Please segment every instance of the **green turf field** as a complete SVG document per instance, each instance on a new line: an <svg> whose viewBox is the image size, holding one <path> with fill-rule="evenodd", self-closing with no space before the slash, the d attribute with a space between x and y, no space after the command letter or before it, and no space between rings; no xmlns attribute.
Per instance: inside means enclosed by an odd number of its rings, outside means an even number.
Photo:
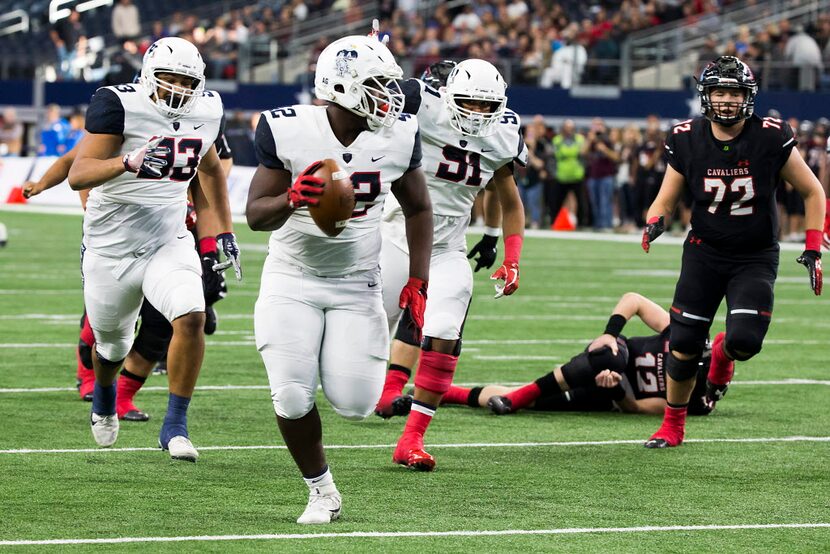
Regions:
<svg viewBox="0 0 830 554"><path fill-rule="evenodd" d="M519 414L502 418L460 406L440 409L426 437L429 450L437 457L438 469L430 474L410 472L391 463L392 449L404 420L349 422L338 418L323 400L321 406L330 465L344 500L343 519L329 526L310 528L293 523L305 506L307 491L277 432L263 366L253 344L253 311L267 236L239 228L246 280L231 284L229 297L218 304L220 330L210 339L199 385L217 388L197 391L190 410L190 433L201 454L198 464L174 462L154 448L166 401L163 377L151 377L136 403L154 417L147 423L123 423L116 448L97 451L88 426L89 407L73 391L78 323L82 307L78 262L79 216L0 212L0 220L8 226L11 240L0 259L0 547L19 540L200 537L200 541L61 546L65 550L182 551L486 551L813 552L830 550L830 388L827 373L830 297L814 298L795 252L783 252L773 323L763 353L738 368L734 385L713 416L691 419L683 448L649 452L640 445L659 425L659 418L616 414ZM619 294L632 289L668 305L680 263L680 247L657 243L646 257L636 243L539 239L526 239L520 289L513 297L494 301L489 274L476 273L476 291L456 383L528 382L574 354L601 330ZM645 333L645 326L631 323L626 334ZM56 546L12 546L27 552ZM688 525L686 530L652 529Z"/></svg>

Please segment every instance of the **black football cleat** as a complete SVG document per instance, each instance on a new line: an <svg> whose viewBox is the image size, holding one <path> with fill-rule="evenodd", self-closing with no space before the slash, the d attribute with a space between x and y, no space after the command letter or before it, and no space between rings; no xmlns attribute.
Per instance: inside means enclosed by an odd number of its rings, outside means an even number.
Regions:
<svg viewBox="0 0 830 554"><path fill-rule="evenodd" d="M141 422L145 422L150 419L150 415L138 409L134 409L127 412L118 418L127 421Z"/></svg>
<svg viewBox="0 0 830 554"><path fill-rule="evenodd" d="M668 448L673 446L665 439L661 438L654 438L650 439L644 443L644 447L649 449Z"/></svg>
<svg viewBox="0 0 830 554"><path fill-rule="evenodd" d="M707 379L706 386L706 400L712 404L713 404L723 399L728 389L728 384L722 385L717 385L713 383Z"/></svg>
<svg viewBox="0 0 830 554"><path fill-rule="evenodd" d="M395 416L406 416L410 413L413 397L407 394L395 397L392 401L387 404L383 405L379 402L375 410L375 415L382 417L384 419L388 419Z"/></svg>
<svg viewBox="0 0 830 554"><path fill-rule="evenodd" d="M494 395L488 400L487 405L494 414L499 415L507 415L513 413L511 400L504 396Z"/></svg>

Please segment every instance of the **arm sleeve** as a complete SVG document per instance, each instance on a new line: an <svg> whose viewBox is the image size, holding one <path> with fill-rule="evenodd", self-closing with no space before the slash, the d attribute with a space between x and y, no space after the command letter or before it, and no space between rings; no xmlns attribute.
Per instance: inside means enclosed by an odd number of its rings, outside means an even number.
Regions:
<svg viewBox="0 0 830 554"><path fill-rule="evenodd" d="M286 169L285 165L278 155L276 149L275 139L264 114L262 114L258 123L255 135L255 149L258 162L262 165L270 169Z"/></svg>
<svg viewBox="0 0 830 554"><path fill-rule="evenodd" d="M106 88L99 88L93 96L87 111L86 116L85 128L87 132L94 134L100 134L123 135L124 131L125 112L122 104L117 94L111 90Z"/></svg>
<svg viewBox="0 0 830 554"><path fill-rule="evenodd" d="M401 90L405 97L403 112L415 115L417 114L421 104L421 92L422 90L420 81L413 79L409 79L401 83Z"/></svg>
<svg viewBox="0 0 830 554"><path fill-rule="evenodd" d="M421 166L422 154L420 132L416 130L411 158L409 164L407 171L410 171L417 168Z"/></svg>

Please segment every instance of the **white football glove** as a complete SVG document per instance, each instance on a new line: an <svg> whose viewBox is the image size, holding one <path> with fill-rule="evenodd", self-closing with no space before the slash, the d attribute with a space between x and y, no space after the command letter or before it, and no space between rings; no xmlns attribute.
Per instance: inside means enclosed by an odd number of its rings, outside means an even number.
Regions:
<svg viewBox="0 0 830 554"><path fill-rule="evenodd" d="M123 157L122 161L126 171L137 174L142 171L154 178L160 178L162 175L162 170L168 166L168 157L170 150L166 145L162 147L158 146L163 137L157 137L128 153Z"/></svg>

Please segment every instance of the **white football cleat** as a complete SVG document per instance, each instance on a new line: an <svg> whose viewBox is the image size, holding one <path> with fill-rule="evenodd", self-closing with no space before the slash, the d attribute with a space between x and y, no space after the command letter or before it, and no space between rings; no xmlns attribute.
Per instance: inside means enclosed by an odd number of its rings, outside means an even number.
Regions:
<svg viewBox="0 0 830 554"><path fill-rule="evenodd" d="M189 439L184 436L176 436L169 440L167 449L172 459L193 462L197 461L199 454Z"/></svg>
<svg viewBox="0 0 830 554"><path fill-rule="evenodd" d="M323 494L318 487L310 491L308 504L302 515L298 518L297 523L302 524L327 524L339 518L341 513L341 495L335 488L333 493Z"/></svg>
<svg viewBox="0 0 830 554"><path fill-rule="evenodd" d="M102 416L92 412L90 416L90 423L93 436L97 444L102 447L110 447L116 442L119 429L119 423L117 414L107 415Z"/></svg>

